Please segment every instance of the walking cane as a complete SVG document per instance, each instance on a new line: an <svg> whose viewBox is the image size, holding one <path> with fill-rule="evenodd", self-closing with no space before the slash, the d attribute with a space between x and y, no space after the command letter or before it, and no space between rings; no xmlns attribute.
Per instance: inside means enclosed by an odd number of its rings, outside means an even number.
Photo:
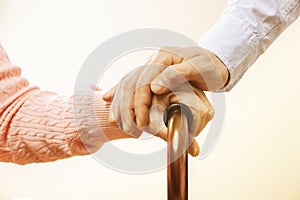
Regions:
<svg viewBox="0 0 300 200"><path fill-rule="evenodd" d="M193 120L192 114L190 110L186 105L177 103L169 106L166 111L164 117L165 123L168 128L168 151L167 149L168 155L167 178L168 184L168 200L188 200L188 151L190 143L190 138L188 132L188 128L191 124Z"/></svg>

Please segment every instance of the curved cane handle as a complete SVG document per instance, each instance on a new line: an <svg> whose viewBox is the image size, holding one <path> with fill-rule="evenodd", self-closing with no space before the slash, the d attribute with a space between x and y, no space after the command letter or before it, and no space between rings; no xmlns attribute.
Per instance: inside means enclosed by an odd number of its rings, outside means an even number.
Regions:
<svg viewBox="0 0 300 200"><path fill-rule="evenodd" d="M164 116L164 120L168 129L168 165L167 169L168 189L168 200L188 200L188 149L190 144L189 137L188 129L191 124L193 120L192 112L190 110L186 105L177 103L169 106L166 111Z"/></svg>

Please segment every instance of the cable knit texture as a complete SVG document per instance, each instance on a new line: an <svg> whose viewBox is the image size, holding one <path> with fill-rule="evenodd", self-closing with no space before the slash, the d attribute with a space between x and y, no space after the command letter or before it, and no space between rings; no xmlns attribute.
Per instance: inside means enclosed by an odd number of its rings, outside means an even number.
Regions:
<svg viewBox="0 0 300 200"><path fill-rule="evenodd" d="M81 91L70 97L59 95L53 92L42 91L37 87L31 87L26 79L21 76L21 68L12 64L0 43L0 162L12 162L20 164L25 164L39 162L47 162L70 157L76 155L87 155L96 151L108 140L129 137L118 129L118 127L110 125L108 121L109 115L110 105L101 100L101 92L90 90Z"/></svg>

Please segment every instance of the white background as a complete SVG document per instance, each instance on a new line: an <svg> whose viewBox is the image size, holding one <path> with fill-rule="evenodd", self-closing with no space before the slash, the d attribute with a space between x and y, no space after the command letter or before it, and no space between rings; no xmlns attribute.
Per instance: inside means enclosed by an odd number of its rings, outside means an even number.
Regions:
<svg viewBox="0 0 300 200"><path fill-rule="evenodd" d="M299 104L300 70L299 50L300 44L300 22L299 20L285 32L255 64L241 81L227 96L227 115L222 137L213 153L206 160L190 159L190 199L221 200L225 199L232 200L272 200L300 200L300 133L299 118L300 108ZM209 1L193 0L186 1L176 0L153 0L149 1L133 0L88 1L72 0L45 0L41 1L33 0L22 1L14 0L0 0L0 40L13 62L23 68L23 76L28 78L32 85L39 85L41 89L54 91L68 95L72 93L75 80L82 63L92 50L104 41L117 34L134 29L147 27L169 29L186 35L195 40L199 39L218 18L226 4L225 0L221 1L213 0ZM140 199L147 200L166 199L166 170L151 174L138 176L123 174L110 170L96 162L91 156L73 158L51 163L20 166L4 163L0 163L0 200L9 200L19 197L33 198L37 200L58 200L107 199L111 200L130 199ZM145 54L126 61L128 65L143 64ZM114 80L122 74L116 71ZM130 66L123 66L126 70Z"/></svg>

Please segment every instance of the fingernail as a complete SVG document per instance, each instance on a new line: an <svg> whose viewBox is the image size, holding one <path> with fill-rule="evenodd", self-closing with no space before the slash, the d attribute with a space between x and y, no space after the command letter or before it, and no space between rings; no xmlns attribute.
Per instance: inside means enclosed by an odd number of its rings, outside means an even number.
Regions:
<svg viewBox="0 0 300 200"><path fill-rule="evenodd" d="M197 157L200 151L199 150L199 149L200 148L193 148L193 154L194 158L196 155Z"/></svg>
<svg viewBox="0 0 300 200"><path fill-rule="evenodd" d="M157 84L153 83L151 85L151 90L155 93L160 93L162 89L162 87Z"/></svg>

